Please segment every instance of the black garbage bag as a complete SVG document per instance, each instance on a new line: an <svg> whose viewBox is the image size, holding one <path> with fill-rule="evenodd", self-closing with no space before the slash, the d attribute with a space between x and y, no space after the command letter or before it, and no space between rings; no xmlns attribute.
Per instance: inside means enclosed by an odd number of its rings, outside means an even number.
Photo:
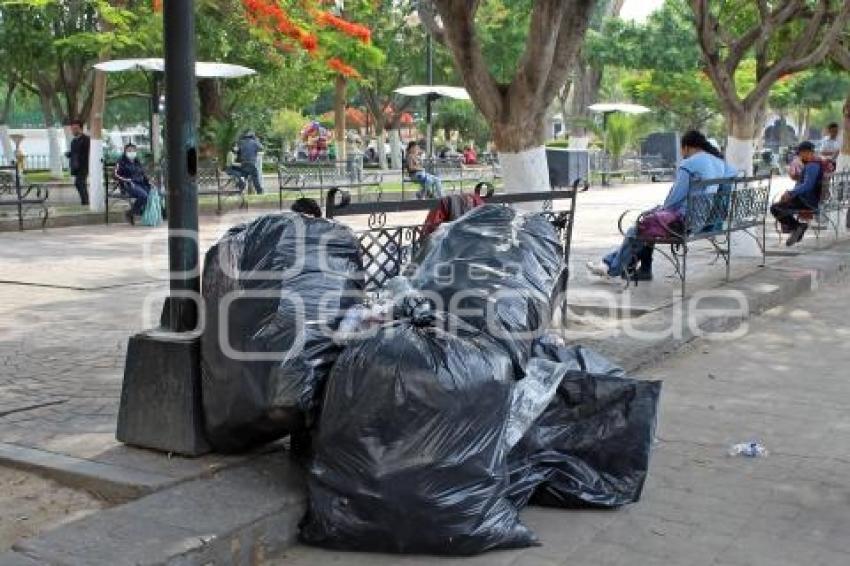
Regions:
<svg viewBox="0 0 850 566"><path fill-rule="evenodd" d="M493 339L444 313L421 309L383 326L370 338L349 346L338 360L327 383L308 479L309 507L299 535L305 543L329 548L362 551L451 555L472 555L492 549L525 547L536 543L533 534L519 522L517 509L504 497L508 486L505 437L512 396L514 375L510 359Z"/></svg>
<svg viewBox="0 0 850 566"><path fill-rule="evenodd" d="M442 224L428 239L414 260L415 270L410 276L412 287L432 297L441 309L456 315L468 323L489 333L507 348L518 372L525 366L533 340L550 327L554 305L567 275L560 241L556 231L544 216L537 214L525 214L508 207L485 205L472 210L454 222Z"/></svg>
<svg viewBox="0 0 850 566"><path fill-rule="evenodd" d="M203 295L205 303L206 324L202 339L202 395L206 432L212 447L221 452L242 451L304 428L316 407L325 379L342 348L334 342L331 330L346 310L364 302L364 283L357 239L351 230L343 225L294 213L264 216L230 230L207 252L203 275ZM220 335L227 337L229 346L219 339ZM222 319L222 307L228 318Z"/></svg>
<svg viewBox="0 0 850 566"><path fill-rule="evenodd" d="M551 372L559 376L560 382L555 398L510 453L511 481L510 499L520 508L529 503L559 507L617 507L638 501L646 478L656 423L657 405L662 383L625 378L621 376L621 370L597 354L580 347L562 347L558 353L558 359L532 358L528 367L529 372ZM589 368L607 373L592 373L585 370Z"/></svg>

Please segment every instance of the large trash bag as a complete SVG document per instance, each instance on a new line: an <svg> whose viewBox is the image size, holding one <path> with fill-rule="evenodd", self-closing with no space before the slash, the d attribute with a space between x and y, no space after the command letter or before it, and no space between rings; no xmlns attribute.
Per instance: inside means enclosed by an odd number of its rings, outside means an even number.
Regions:
<svg viewBox="0 0 850 566"><path fill-rule="evenodd" d="M560 507L617 507L638 501L646 478L656 423L656 415L661 383L625 378L616 366L597 354L580 347L562 347L555 359L533 358L529 363L529 371L550 371L561 381L554 399L510 453L511 481L510 499L520 508L529 503ZM587 368L606 372L590 373Z"/></svg>
<svg viewBox="0 0 850 566"><path fill-rule="evenodd" d="M202 339L202 395L206 432L211 445L218 451L230 452L245 450L303 428L316 407L325 380L342 347L334 342L331 330L347 309L364 302L364 283L357 239L351 230L343 225L294 213L262 216L253 222L233 227L207 253L203 276L206 324ZM219 335L227 337L231 350L252 355L231 355ZM260 294L255 298L246 296L226 305L229 298L247 294ZM227 320L222 318L221 307L226 308Z"/></svg>
<svg viewBox="0 0 850 566"><path fill-rule="evenodd" d="M415 270L410 276L412 287L433 297L441 309L456 315L468 323L489 333L507 348L518 371L524 366L535 338L550 327L554 302L559 295L566 275L563 253L557 232L543 215L520 213L511 208L494 205L485 205L474 209L455 221L441 225L428 239L414 260Z"/></svg>
<svg viewBox="0 0 850 566"><path fill-rule="evenodd" d="M507 478L505 433L512 400L514 374L510 359L493 339L444 313L425 309L407 309L403 318L384 325L370 338L349 346L338 360L327 383L308 479L310 505L299 536L306 543L336 549L380 552L470 555L493 549L523 547L537 542L531 532L519 522L517 509L505 498Z"/></svg>

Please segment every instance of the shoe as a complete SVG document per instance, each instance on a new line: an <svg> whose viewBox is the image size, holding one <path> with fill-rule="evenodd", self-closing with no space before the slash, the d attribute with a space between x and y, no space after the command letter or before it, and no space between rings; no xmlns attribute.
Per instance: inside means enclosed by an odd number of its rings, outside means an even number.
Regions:
<svg viewBox="0 0 850 566"><path fill-rule="evenodd" d="M124 213L125 220L131 225L135 225L134 215L133 215L132 211L129 210Z"/></svg>
<svg viewBox="0 0 850 566"><path fill-rule="evenodd" d="M595 263L591 261L587 261L586 266L587 270L593 275L600 277L609 278L608 267L603 262Z"/></svg>
<svg viewBox="0 0 850 566"><path fill-rule="evenodd" d="M789 237L786 242L786 246L790 247L796 244L802 240L809 226L808 224L804 223L800 223L794 230Z"/></svg>

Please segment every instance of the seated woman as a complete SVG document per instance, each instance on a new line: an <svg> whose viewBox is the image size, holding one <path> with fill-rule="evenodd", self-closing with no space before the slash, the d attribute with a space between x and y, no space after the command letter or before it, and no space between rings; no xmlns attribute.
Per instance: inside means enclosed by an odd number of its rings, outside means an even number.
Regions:
<svg viewBox="0 0 850 566"><path fill-rule="evenodd" d="M121 190L133 199L132 207L124 214L128 223L135 224L134 216L141 216L145 209L152 186L137 155L137 147L131 143L125 146L124 152L115 167L115 177L121 184Z"/></svg>
<svg viewBox="0 0 850 566"><path fill-rule="evenodd" d="M737 171L725 162L722 154L699 131L689 131L681 138L681 152L683 159L677 171L676 180L661 208L674 212L683 217L686 215L691 182L695 180L733 177L737 176ZM634 280L647 281L652 280L652 259L654 247L651 243L645 243L637 238L637 226L629 229L621 246L607 255L598 263L588 262L586 267L591 274L602 277L626 277L631 273ZM705 192L714 191L717 187L706 187Z"/></svg>
<svg viewBox="0 0 850 566"><path fill-rule="evenodd" d="M441 180L437 177L426 172L422 163L422 150L416 141L411 141L407 147L407 152L406 167L409 178L419 184L421 188L416 194L417 199L421 199L427 196L431 198L442 198L442 189Z"/></svg>

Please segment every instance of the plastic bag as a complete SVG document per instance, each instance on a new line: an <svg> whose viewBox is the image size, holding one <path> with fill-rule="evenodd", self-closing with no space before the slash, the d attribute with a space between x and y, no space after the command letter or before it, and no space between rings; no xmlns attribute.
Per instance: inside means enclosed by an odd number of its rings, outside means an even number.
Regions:
<svg viewBox="0 0 850 566"><path fill-rule="evenodd" d="M364 302L364 283L357 239L349 228L331 221L303 216L295 213L263 216L252 222L231 228L207 253L203 276L206 324L202 340L202 396L207 437L217 451L240 451L281 437L308 424L317 404L325 380L342 347L334 342L332 330L348 309Z"/></svg>
<svg viewBox="0 0 850 566"><path fill-rule="evenodd" d="M498 340L510 352L517 371L524 367L534 340L550 326L555 301L565 280L566 272L561 245L556 231L543 215L520 213L508 207L485 205L473 209L458 220L441 225L428 239L414 261L415 270L410 277L412 287L435 299L440 309L453 314L475 327L485 331Z"/></svg>
<svg viewBox="0 0 850 566"><path fill-rule="evenodd" d="M597 354L580 347L568 348L558 349L555 357L532 359L528 367L554 372L560 381L555 398L510 453L511 481L510 497L519 508L531 503L560 507L617 507L638 501L646 478L656 423L656 415L661 383L631 379L619 376L621 370ZM589 373L587 369L600 370L607 373Z"/></svg>
<svg viewBox="0 0 850 566"><path fill-rule="evenodd" d="M470 555L493 549L522 547L536 543L533 534L519 522L517 510L506 498L507 478L505 433L512 400L514 375L510 359L493 339L441 312L419 306L407 310L404 318L385 325L375 336L347 348L334 367L327 385L308 480L310 505L300 533L304 542L329 548L380 552Z"/></svg>
<svg viewBox="0 0 850 566"><path fill-rule="evenodd" d="M162 212L162 198L158 189L154 188L151 188L148 193L148 197L146 205L141 218L141 225L155 227L160 225L163 217Z"/></svg>

